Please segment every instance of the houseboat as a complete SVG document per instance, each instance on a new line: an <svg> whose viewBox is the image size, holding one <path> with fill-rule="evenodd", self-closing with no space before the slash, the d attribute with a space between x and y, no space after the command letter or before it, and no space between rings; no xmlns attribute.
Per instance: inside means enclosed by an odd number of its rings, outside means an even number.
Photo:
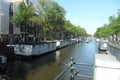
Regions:
<svg viewBox="0 0 120 80"><path fill-rule="evenodd" d="M17 43L13 45L14 47L14 53L15 55L26 56L36 56L44 54L49 52L54 51L61 48L71 45L76 43L76 40L67 40L63 41L53 41L49 42L51 41L47 42L48 41L41 43L37 42L39 43L35 42L27 43Z"/></svg>

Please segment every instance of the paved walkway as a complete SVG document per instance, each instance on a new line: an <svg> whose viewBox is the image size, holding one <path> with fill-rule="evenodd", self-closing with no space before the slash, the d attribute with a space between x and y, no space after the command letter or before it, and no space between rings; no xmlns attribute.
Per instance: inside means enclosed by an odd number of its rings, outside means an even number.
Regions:
<svg viewBox="0 0 120 80"><path fill-rule="evenodd" d="M110 55L112 54L105 55L107 54L96 54L95 59L96 63L95 61L95 67L96 65L95 70L95 80L120 80L120 63L115 57L115 56Z"/></svg>

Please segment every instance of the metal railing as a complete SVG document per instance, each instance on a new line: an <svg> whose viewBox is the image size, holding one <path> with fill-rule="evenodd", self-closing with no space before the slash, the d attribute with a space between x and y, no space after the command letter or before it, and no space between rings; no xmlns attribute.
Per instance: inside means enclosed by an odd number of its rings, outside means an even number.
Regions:
<svg viewBox="0 0 120 80"><path fill-rule="evenodd" d="M74 65L80 65L87 66L91 66L92 67L93 65L93 72L95 67L94 64L90 64L80 63L75 62L74 58L69 59L71 60L69 64L66 65L68 65L57 77L53 80L62 80L62 78L68 70L70 72L69 75L69 79L66 80L75 80L75 77L80 77L93 78L94 80L94 72L93 75L83 75L79 73L81 71L75 71Z"/></svg>

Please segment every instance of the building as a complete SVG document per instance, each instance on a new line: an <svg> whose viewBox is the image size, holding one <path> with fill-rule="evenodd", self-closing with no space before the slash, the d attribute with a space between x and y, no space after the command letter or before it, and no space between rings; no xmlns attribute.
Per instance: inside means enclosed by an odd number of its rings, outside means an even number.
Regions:
<svg viewBox="0 0 120 80"><path fill-rule="evenodd" d="M10 34L9 33L9 4L8 0L0 0L0 39L1 37L1 36L6 35Z"/></svg>
<svg viewBox="0 0 120 80"><path fill-rule="evenodd" d="M16 10L17 11L19 3L20 3L24 0L9 0L9 18L11 21L11 17L14 15L15 15ZM21 28L17 27L17 25L13 24L12 23L10 20L9 27L9 34L11 34L15 35L20 34L20 29Z"/></svg>
<svg viewBox="0 0 120 80"><path fill-rule="evenodd" d="M11 35L19 35L20 33L20 28L13 24L12 25L12 20L11 19L13 15L14 15L18 8L19 3L23 1L24 0L0 0L0 40L3 41L7 39L5 38Z"/></svg>
<svg viewBox="0 0 120 80"><path fill-rule="evenodd" d="M29 3L29 0L0 0L0 41L5 42L9 40L9 38L13 38L16 39L18 37L22 36L23 33L21 31L23 30L19 28L21 27L16 26L18 25L13 24L12 20L12 16L14 16L18 9L18 5L22 2L24 1L26 4L26 6L28 1Z"/></svg>

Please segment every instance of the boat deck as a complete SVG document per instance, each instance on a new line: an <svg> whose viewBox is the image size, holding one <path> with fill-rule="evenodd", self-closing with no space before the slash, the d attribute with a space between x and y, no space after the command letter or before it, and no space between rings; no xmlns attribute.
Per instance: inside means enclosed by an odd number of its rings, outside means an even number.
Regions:
<svg viewBox="0 0 120 80"><path fill-rule="evenodd" d="M110 54L105 55L107 54L96 54L95 57L95 80L120 80L120 63L116 58L116 57Z"/></svg>

